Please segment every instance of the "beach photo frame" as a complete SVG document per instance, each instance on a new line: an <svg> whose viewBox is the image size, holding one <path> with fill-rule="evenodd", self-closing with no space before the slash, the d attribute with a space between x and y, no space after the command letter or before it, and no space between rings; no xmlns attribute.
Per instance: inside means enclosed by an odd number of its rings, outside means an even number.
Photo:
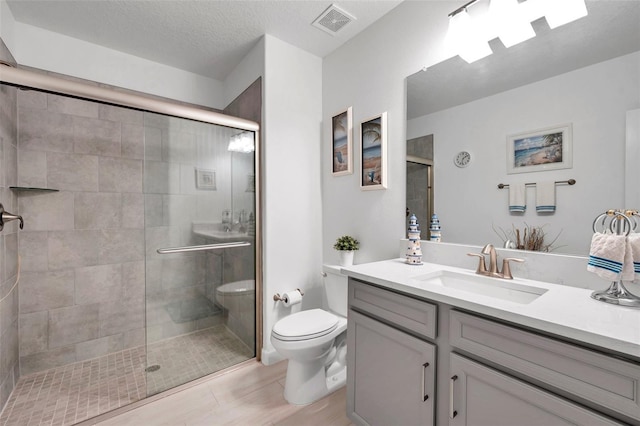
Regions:
<svg viewBox="0 0 640 426"><path fill-rule="evenodd" d="M360 181L361 190L378 190L387 188L387 113L384 112L378 115L361 122L360 127L360 162L361 166Z"/></svg>
<svg viewBox="0 0 640 426"><path fill-rule="evenodd" d="M524 133L507 136L507 174L566 169L572 167L572 124L565 124Z"/></svg>
<svg viewBox="0 0 640 426"><path fill-rule="evenodd" d="M336 177L353 173L353 143L352 106L331 117L331 138L332 160L332 175Z"/></svg>

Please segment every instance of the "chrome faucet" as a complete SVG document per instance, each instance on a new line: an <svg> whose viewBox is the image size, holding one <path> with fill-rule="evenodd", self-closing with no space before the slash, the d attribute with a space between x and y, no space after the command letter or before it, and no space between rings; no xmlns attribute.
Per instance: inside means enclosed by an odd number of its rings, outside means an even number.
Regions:
<svg viewBox="0 0 640 426"><path fill-rule="evenodd" d="M504 258L503 263L502 272L498 271L497 260L497 254L493 244L488 244L483 247L480 253L467 253L467 255L479 257L479 263L476 270L476 274L505 279L513 279L509 262L512 261L522 263L525 259L515 258ZM489 257L489 269L486 268L485 257L488 253Z"/></svg>

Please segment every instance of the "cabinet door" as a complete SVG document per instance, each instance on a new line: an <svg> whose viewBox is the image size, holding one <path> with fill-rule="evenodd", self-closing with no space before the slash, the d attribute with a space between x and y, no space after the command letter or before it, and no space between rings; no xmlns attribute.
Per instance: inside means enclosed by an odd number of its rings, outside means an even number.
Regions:
<svg viewBox="0 0 640 426"><path fill-rule="evenodd" d="M534 426L595 425L620 425L620 424L538 388L456 354L451 354L450 361L451 376L449 394L450 401L449 426L467 425L472 426Z"/></svg>
<svg viewBox="0 0 640 426"><path fill-rule="evenodd" d="M356 424L371 425L432 425L434 421L435 351L435 346L380 322L350 310L348 319L347 412L349 416Z"/></svg>

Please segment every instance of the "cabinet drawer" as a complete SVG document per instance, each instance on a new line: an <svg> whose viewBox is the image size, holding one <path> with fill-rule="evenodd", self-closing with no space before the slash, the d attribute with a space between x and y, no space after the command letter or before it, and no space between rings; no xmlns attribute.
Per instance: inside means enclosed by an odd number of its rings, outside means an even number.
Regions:
<svg viewBox="0 0 640 426"><path fill-rule="evenodd" d="M369 285L350 279L349 284L349 305L357 310L364 312L426 337L434 339L437 334L437 305L415 299Z"/></svg>
<svg viewBox="0 0 640 426"><path fill-rule="evenodd" d="M625 361L554 339L460 312L450 311L450 343L453 347L461 349L487 360L595 404L606 410L612 410L636 420L640 420L640 365L630 361Z"/></svg>
<svg viewBox="0 0 640 426"><path fill-rule="evenodd" d="M449 426L506 425L535 426L565 426L578 425L601 426L622 426L622 424L585 408L507 375L453 353L450 358L450 383Z"/></svg>

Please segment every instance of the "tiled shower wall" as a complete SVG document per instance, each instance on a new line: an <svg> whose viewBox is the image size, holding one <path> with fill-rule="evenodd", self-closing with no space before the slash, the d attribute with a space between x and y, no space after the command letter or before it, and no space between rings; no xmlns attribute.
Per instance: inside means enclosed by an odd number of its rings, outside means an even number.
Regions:
<svg viewBox="0 0 640 426"><path fill-rule="evenodd" d="M18 350L18 285L15 285L18 271L18 227L16 222L6 223L0 235L0 411L4 406L19 377ZM16 132L17 112L17 88L1 85L0 90L0 201L6 210L13 213L17 211L17 195L8 187L16 185L17 175L17 136ZM0 39L0 60L10 63L16 63L4 44Z"/></svg>
<svg viewBox="0 0 640 426"><path fill-rule="evenodd" d="M229 208L231 167L226 145L232 130L34 91L18 91L18 186L59 189L54 193L40 191L20 192L19 209L26 222L19 241L23 272L20 294L20 350L21 372L25 374L98 356L145 343L145 324L148 341L155 341L211 326L219 319L210 317L176 320L169 313L169 304L206 297L206 279L222 281L222 259L201 254L158 255L157 248L196 244L191 228L194 221L220 222L222 210ZM202 190L195 187L195 167L216 170L217 191Z"/></svg>
<svg viewBox="0 0 640 426"><path fill-rule="evenodd" d="M19 210L25 221L25 229L19 236L22 275L20 293L20 362L23 375L77 361L85 360L126 348L144 344L144 197L142 192L144 144L143 114L139 112L35 91L18 92L18 186L55 189L60 192L20 191Z"/></svg>

